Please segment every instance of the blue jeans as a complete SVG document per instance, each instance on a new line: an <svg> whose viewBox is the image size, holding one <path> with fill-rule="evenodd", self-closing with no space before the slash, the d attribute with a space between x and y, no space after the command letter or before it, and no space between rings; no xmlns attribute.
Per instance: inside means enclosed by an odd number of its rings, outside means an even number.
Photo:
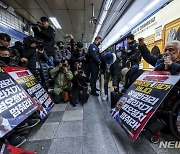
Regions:
<svg viewBox="0 0 180 154"><path fill-rule="evenodd" d="M54 66L54 57L53 56L49 56L48 58L49 66L55 67Z"/></svg>

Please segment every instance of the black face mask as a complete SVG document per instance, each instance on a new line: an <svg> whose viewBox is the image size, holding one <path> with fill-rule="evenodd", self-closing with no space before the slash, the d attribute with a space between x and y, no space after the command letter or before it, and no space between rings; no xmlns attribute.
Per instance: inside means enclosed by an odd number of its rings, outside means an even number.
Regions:
<svg viewBox="0 0 180 154"><path fill-rule="evenodd" d="M10 62L10 57L0 57L0 61L4 62L5 64L9 64Z"/></svg>
<svg viewBox="0 0 180 154"><path fill-rule="evenodd" d="M59 48L61 51L64 47L63 46L59 46Z"/></svg>
<svg viewBox="0 0 180 154"><path fill-rule="evenodd" d="M67 47L68 50L71 51L71 47Z"/></svg>

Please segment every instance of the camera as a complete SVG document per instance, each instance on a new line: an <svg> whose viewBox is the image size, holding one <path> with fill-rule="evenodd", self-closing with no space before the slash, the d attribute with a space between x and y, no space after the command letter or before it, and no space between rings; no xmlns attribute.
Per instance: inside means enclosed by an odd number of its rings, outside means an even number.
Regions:
<svg viewBox="0 0 180 154"><path fill-rule="evenodd" d="M37 27L42 27L42 23L40 22L35 23L37 24L32 24L33 27L39 26Z"/></svg>

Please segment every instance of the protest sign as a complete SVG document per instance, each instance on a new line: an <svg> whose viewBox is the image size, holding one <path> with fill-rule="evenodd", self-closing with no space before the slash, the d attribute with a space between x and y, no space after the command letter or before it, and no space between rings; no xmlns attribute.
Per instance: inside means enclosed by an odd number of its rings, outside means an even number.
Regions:
<svg viewBox="0 0 180 154"><path fill-rule="evenodd" d="M179 80L180 79L179 75L172 75L168 72L158 71L146 71L136 79L136 81L130 86L126 92L120 99L117 104L115 108L111 110L111 114L114 118L124 129L132 140L135 140L139 135L142 130L148 121L157 109L161 104L168 94L173 87Z"/></svg>
<svg viewBox="0 0 180 154"><path fill-rule="evenodd" d="M30 115L36 111L34 104L30 96L26 93L22 87L18 85L16 81L8 74L2 70L1 69L0 76L0 138L7 134L9 132L15 127L23 121Z"/></svg>
<svg viewBox="0 0 180 154"><path fill-rule="evenodd" d="M54 103L46 91L37 80L30 71L24 68L20 67L3 67L3 68L17 83L31 96L33 100L36 104L38 114L40 115L41 119L44 119L54 105Z"/></svg>

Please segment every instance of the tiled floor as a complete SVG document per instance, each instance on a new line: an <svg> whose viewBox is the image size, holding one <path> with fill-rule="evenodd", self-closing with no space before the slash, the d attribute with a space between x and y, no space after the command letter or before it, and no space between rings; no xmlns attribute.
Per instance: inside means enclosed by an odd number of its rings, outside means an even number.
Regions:
<svg viewBox="0 0 180 154"><path fill-rule="evenodd" d="M69 104L59 104L55 105L50 114L44 123L42 121L37 127L33 128L28 137L28 141L21 147L28 150L37 152L37 154L119 154L157 154L155 153L162 154L178 154L180 153L179 149L159 149L157 144L150 144L141 134L139 137L134 143L128 138L126 134L122 129L112 118L109 113L110 107L110 103L102 101L98 98L90 95L88 102L83 106L79 105L74 108Z"/></svg>

